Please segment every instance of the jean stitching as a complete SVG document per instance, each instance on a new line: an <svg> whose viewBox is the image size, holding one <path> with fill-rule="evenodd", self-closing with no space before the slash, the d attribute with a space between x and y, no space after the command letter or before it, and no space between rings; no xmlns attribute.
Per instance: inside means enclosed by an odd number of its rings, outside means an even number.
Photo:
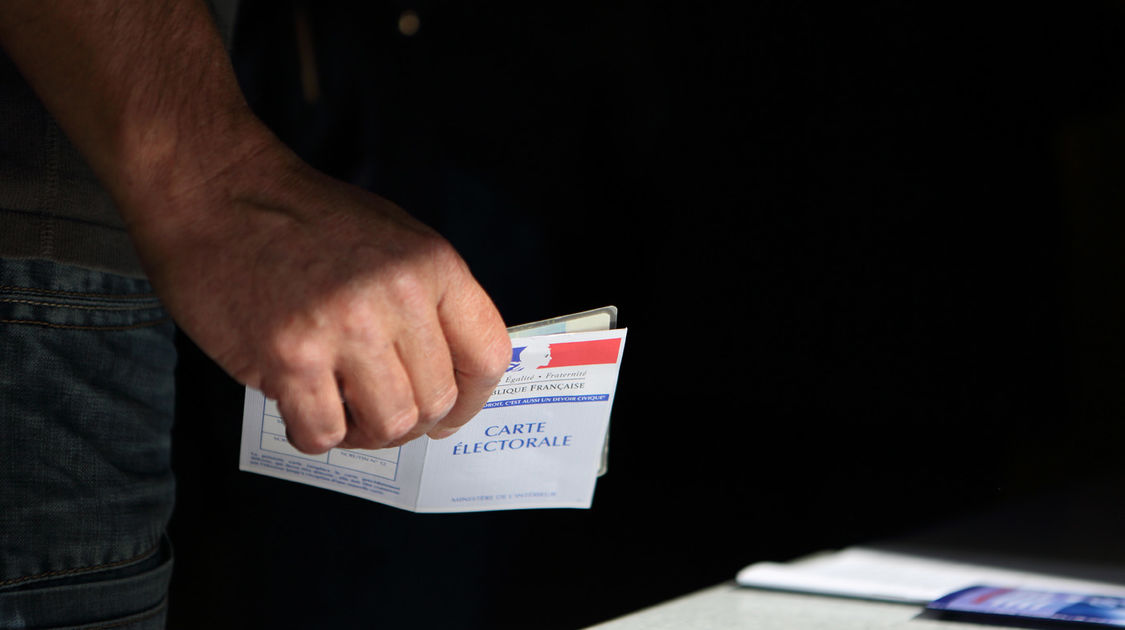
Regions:
<svg viewBox="0 0 1125 630"><path fill-rule="evenodd" d="M81 630L103 630L120 627L129 624L139 623L157 615L163 611L167 604L167 598L165 598L155 607L146 612L107 624L88 627L84 626L80 626Z"/></svg>
<svg viewBox="0 0 1125 630"><path fill-rule="evenodd" d="M155 304L147 307L142 305L102 306L76 305L53 302L47 302L6 298L0 298L0 303L19 304L57 308L68 309L103 311L123 311L142 310L158 308Z"/></svg>
<svg viewBox="0 0 1125 630"><path fill-rule="evenodd" d="M35 320L0 319L0 324L33 325L59 329L74 330L109 331L121 331L156 326L171 321L171 317L164 317L159 319L128 325L116 325L90 326L59 324Z"/></svg>
<svg viewBox="0 0 1125 630"><path fill-rule="evenodd" d="M0 581L0 588L40 579L58 577L118 567L142 561L158 552L160 548L159 542L156 546L138 555L128 559L84 567L51 571L34 575Z"/></svg>
<svg viewBox="0 0 1125 630"><path fill-rule="evenodd" d="M151 292L141 293L126 293L122 294L104 293L96 293L42 289L7 285L0 285L0 291L9 290L7 291L27 292L51 295L82 297L95 297L105 299L135 300L148 299L156 299L156 294Z"/></svg>

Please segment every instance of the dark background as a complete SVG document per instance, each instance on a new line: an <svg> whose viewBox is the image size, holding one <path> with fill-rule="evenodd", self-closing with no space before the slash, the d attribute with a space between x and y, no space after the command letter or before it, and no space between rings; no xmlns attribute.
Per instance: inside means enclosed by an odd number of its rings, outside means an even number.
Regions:
<svg viewBox="0 0 1125 630"><path fill-rule="evenodd" d="M593 509L417 516L358 499L236 471L242 391L183 338L175 457L181 495L171 531L177 552L171 627L464 627L577 628L731 578L745 564L887 537L1036 493L1107 482L1125 494L1119 451L1125 434L1122 180L1125 173L1125 6L1119 2L950 3L749 1L692 6L631 2L288 2L246 0L232 51L248 100L278 135L315 166L391 198L443 233L460 250L510 325L614 303L630 333L614 409L610 473L599 482ZM417 35L403 36L396 23L407 9L421 18ZM317 76L301 83L302 27Z"/></svg>

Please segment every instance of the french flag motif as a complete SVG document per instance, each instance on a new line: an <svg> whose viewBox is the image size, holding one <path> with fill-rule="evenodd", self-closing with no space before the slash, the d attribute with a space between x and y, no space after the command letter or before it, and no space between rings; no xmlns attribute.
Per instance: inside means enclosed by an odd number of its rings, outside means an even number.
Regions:
<svg viewBox="0 0 1125 630"><path fill-rule="evenodd" d="M553 368L616 363L619 353L621 338L557 343L533 343L523 346L513 347L512 360L507 372L531 369Z"/></svg>

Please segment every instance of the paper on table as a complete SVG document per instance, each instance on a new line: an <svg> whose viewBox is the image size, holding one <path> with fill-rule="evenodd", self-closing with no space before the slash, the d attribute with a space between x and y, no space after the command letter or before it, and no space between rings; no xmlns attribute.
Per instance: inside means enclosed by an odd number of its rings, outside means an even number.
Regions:
<svg viewBox="0 0 1125 630"><path fill-rule="evenodd" d="M860 547L852 547L841 551L818 554L786 564L762 562L748 566L738 573L736 581L743 586L915 604L926 604L958 589L980 583L1017 588L1030 588L1125 596L1125 585L1063 577L1042 573L1019 571Z"/></svg>
<svg viewBox="0 0 1125 630"><path fill-rule="evenodd" d="M556 507L586 508L590 506L602 454L627 330L621 329L514 337L513 362L483 410L452 437L441 441L423 437L396 448L372 450L334 449L322 455L309 455L292 448L285 436L285 427L275 404L258 391L247 387L244 410L240 469L345 493L408 510L422 512L453 512ZM545 322L549 331L608 326L615 321L616 310L610 307Z"/></svg>

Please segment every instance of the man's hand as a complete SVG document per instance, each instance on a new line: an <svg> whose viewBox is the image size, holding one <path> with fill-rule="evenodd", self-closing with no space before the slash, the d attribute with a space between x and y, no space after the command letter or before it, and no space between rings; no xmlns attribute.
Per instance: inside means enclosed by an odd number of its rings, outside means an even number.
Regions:
<svg viewBox="0 0 1125 630"><path fill-rule="evenodd" d="M191 210L170 209L159 217L134 222L131 230L154 283L173 316L190 337L235 378L278 400L292 443L303 452L322 452L334 446L374 448L401 443L426 433L442 438L469 420L480 409L511 359L511 346L500 316L454 250L439 236L384 199L319 175L277 146L271 145L231 164L189 192L162 202Z"/></svg>
<svg viewBox="0 0 1125 630"><path fill-rule="evenodd" d="M335 446L374 448L397 444L424 434L442 438L470 419L481 407L510 360L510 344L500 316L459 257L443 239L387 201L317 173L294 157L249 112L206 8L200 0L6 0L0 4L0 42L115 198L153 283L178 324L231 375L277 399L293 444L305 452L322 452Z"/></svg>

